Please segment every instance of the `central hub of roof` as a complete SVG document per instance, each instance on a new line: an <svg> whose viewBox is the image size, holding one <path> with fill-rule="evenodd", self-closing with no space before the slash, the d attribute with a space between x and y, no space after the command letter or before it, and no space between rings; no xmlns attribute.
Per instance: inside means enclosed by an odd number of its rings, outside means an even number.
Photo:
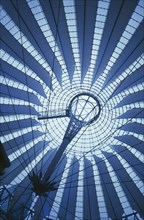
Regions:
<svg viewBox="0 0 144 220"><path fill-rule="evenodd" d="M70 104L70 117L74 117L74 118L87 124L89 124L95 121L98 117L100 113L100 104L96 97L93 96L93 95L85 93L84 93L76 95L71 101Z"/></svg>

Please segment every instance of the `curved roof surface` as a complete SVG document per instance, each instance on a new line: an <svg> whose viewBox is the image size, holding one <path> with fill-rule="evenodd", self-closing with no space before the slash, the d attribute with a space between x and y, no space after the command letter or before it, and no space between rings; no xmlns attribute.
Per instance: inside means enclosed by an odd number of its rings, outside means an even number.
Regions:
<svg viewBox="0 0 144 220"><path fill-rule="evenodd" d="M144 219L144 160L143 135L144 127L143 96L144 35L143 30L144 20L144 1L114 0L23 0L2 0L0 8L1 12L1 95L0 101L1 107L0 121L1 125L1 140L2 144L11 164L0 178L0 212L3 219L8 218L29 220L34 219L98 220L115 219ZM38 193L32 179L32 175L36 184L40 181L38 187L42 188L41 182L51 164L52 168L48 181L53 184L55 188L50 188L44 193ZM81 124L83 119L79 120L79 115L86 106L85 102L89 104L83 113L82 118L98 103L100 110L95 114L99 116L90 123ZM81 97L75 100L73 105L74 97ZM61 150L64 142L65 147ZM89 98L85 101L85 96Z"/></svg>

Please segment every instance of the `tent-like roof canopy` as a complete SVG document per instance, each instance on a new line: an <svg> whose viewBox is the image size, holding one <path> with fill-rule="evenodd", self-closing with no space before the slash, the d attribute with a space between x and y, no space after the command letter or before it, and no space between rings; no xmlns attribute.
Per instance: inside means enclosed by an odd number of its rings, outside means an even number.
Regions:
<svg viewBox="0 0 144 220"><path fill-rule="evenodd" d="M0 219L19 219L32 220L58 219L73 220L144 219L144 149L143 145L144 117L144 92L143 76L144 56L144 0L138 0L9 0L1 0L1 18L0 22L1 28L1 77L1 96L0 100L1 108L0 122L1 126L1 144L0 157L6 161L1 160L0 169Z"/></svg>

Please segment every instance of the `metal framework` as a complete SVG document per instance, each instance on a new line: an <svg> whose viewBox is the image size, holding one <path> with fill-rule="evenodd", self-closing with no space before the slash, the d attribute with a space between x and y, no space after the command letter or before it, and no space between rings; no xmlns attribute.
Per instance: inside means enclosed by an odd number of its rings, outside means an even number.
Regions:
<svg viewBox="0 0 144 220"><path fill-rule="evenodd" d="M143 77L144 55L143 51L144 39L143 27L144 23L144 0L90 0L1 0L0 6L1 43L0 48L1 93L0 102L1 106L0 121L0 140L3 146L3 150L0 155L5 161L2 166L0 161L0 219L14 218L28 220L60 219L79 220L137 219L142 220L144 216L144 154L143 145L144 115L143 92L144 88Z"/></svg>

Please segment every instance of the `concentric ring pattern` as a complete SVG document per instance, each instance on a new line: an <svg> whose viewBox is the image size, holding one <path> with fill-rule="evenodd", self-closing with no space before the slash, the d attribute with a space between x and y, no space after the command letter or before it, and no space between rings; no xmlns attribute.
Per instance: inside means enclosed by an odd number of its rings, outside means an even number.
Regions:
<svg viewBox="0 0 144 220"><path fill-rule="evenodd" d="M1 12L1 95L0 101L1 105L1 114L0 118L1 128L1 140L2 144L11 164L0 178L0 219L23 219L27 220L36 219L70 220L74 219L89 220L126 219L144 219L144 147L143 142L144 120L143 103L144 93L143 75L144 57L144 35L143 31L144 19L144 0L128 0L15 0L2 0L0 8ZM71 118L67 113L72 99L79 94L91 94L100 102L100 115L93 123L83 126L66 148L49 180L55 183L56 190L47 192L43 195L36 194L32 189L32 184L29 177L32 172L44 176L55 154L60 147Z"/></svg>

